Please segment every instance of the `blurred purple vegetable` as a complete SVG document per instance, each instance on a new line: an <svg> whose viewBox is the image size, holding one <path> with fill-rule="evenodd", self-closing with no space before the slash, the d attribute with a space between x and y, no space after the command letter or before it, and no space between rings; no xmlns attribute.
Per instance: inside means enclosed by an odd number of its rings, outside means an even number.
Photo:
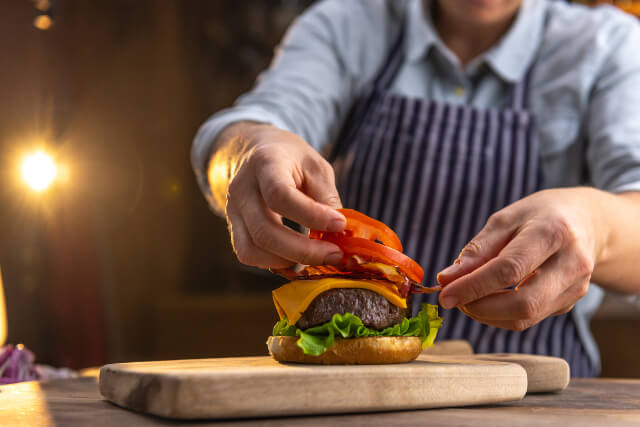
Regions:
<svg viewBox="0 0 640 427"><path fill-rule="evenodd" d="M14 346L8 345L0 348L0 384L7 384L24 381L35 380L39 379L35 367L34 362L35 358L32 352L20 345Z"/></svg>
<svg viewBox="0 0 640 427"><path fill-rule="evenodd" d="M0 385L8 384L25 381L54 379L57 378L67 378L77 376L74 372L67 369L57 369L42 365L38 365L34 364L35 358L34 354L19 343L17 346L9 345L0 348Z"/></svg>

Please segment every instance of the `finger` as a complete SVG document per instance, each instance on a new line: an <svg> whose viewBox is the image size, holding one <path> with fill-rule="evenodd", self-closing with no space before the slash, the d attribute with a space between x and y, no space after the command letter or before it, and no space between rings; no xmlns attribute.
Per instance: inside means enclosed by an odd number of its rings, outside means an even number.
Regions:
<svg viewBox="0 0 640 427"><path fill-rule="evenodd" d="M446 308L460 304L466 304L491 294L498 290L516 285L529 275L552 255L558 251L563 244L564 238L545 222L539 221L527 225L503 248L497 256L472 272L449 283L443 290L440 296L441 304Z"/></svg>
<svg viewBox="0 0 640 427"><path fill-rule="evenodd" d="M543 318L535 319L504 320L491 320L480 318L473 313L463 309L462 307L457 307L466 315L476 321L493 327L510 330L521 332L539 323L548 317L552 317L564 314L570 311L574 305L566 307L560 311L552 314Z"/></svg>
<svg viewBox="0 0 640 427"><path fill-rule="evenodd" d="M574 285L566 289L563 295L563 300L568 302L565 306L557 310L550 314L550 316L556 316L561 315L567 313L573 309L578 300L585 296L588 291L590 283L590 280L586 279L578 279L574 284Z"/></svg>
<svg viewBox="0 0 640 427"><path fill-rule="evenodd" d="M304 178L304 192L310 197L316 201L336 209L342 208L341 200L335 184L335 173L333 167L324 159L320 157L319 159L311 159L303 164Z"/></svg>
<svg viewBox="0 0 640 427"><path fill-rule="evenodd" d="M497 327L514 330L522 330L538 323L548 317L552 317L564 314L570 311L575 306L576 294L579 294L583 284L578 283L565 290L562 294L556 298L557 303L553 305L562 307L548 314L536 315L529 318L507 318L512 316L507 315L505 316L496 315L491 309L481 308L474 303L458 307L463 313L477 321ZM500 291L502 298L497 298L491 302L494 303L494 310L503 305L506 298L516 298L516 295L521 293L511 290ZM490 299L493 295L485 298Z"/></svg>
<svg viewBox="0 0 640 427"><path fill-rule="evenodd" d="M493 327L503 329L521 332L533 326L541 321L542 319L537 321L527 320L490 320L482 319L476 316L471 313L465 312L467 316L480 323L486 324Z"/></svg>
<svg viewBox="0 0 640 427"><path fill-rule="evenodd" d="M478 268L497 255L504 247L512 237L518 223L516 214L512 208L508 207L491 216L484 227L462 250L453 264L437 274L437 279L438 283L444 286Z"/></svg>
<svg viewBox="0 0 640 427"><path fill-rule="evenodd" d="M237 257L241 263L262 268L287 268L295 263L283 258L255 246L252 241L249 235L244 221L240 215L235 212L233 208L227 207L227 219L233 247Z"/></svg>
<svg viewBox="0 0 640 427"><path fill-rule="evenodd" d="M256 195L250 195L256 200L249 200L245 209L242 213L243 220L252 241L257 247L283 258L300 264L311 265L336 264L342 261L343 254L339 247L326 241L312 239L283 225L279 216L268 210L265 203Z"/></svg>
<svg viewBox="0 0 640 427"><path fill-rule="evenodd" d="M502 290L469 303L464 304L465 310L484 320L515 320L544 317L566 305L557 297L564 292L566 284L560 283L562 271L557 272L559 256L550 259L538 268L538 273L516 289Z"/></svg>
<svg viewBox="0 0 640 427"><path fill-rule="evenodd" d="M460 310L471 317L483 323L514 330L522 330L535 324L548 317L560 315L568 312L574 307L577 300L584 296L588 287L588 280L579 277L570 287L560 283L557 279L562 279L562 271L558 271L554 280L552 274L548 277L538 276L536 280L531 280L518 291L512 290L505 290L464 306L459 306ZM559 265L564 261L558 261ZM548 268L542 266L543 270Z"/></svg>
<svg viewBox="0 0 640 427"><path fill-rule="evenodd" d="M538 272L538 270L534 270L530 273L516 285L514 289L517 291L517 290L531 279L535 277Z"/></svg>
<svg viewBox="0 0 640 427"><path fill-rule="evenodd" d="M479 316L464 306L459 306L458 309L462 311L466 315L476 321L493 327L516 331L522 331L531 327L543 320L545 318L506 320L486 319Z"/></svg>
<svg viewBox="0 0 640 427"><path fill-rule="evenodd" d="M270 169L264 168L259 171L257 176L260 192L268 208L281 215L303 226L317 230L338 232L343 231L346 225L346 220L343 215L331 207L312 199L297 188L292 180Z"/></svg>
<svg viewBox="0 0 640 427"><path fill-rule="evenodd" d="M575 304L572 304L559 310L551 314L550 317L552 317L568 313L569 312L575 307Z"/></svg>

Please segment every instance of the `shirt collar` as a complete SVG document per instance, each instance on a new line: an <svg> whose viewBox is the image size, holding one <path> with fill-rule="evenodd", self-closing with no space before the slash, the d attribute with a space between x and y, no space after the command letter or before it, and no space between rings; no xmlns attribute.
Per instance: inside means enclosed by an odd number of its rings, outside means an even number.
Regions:
<svg viewBox="0 0 640 427"><path fill-rule="evenodd" d="M430 7L424 7L423 0L411 0L407 8L407 33L406 38L407 60L413 62L420 60L427 54L429 49L434 45L438 45L439 50L444 46L437 33L434 27L430 11Z"/></svg>
<svg viewBox="0 0 640 427"><path fill-rule="evenodd" d="M535 57L538 47L541 42L544 24L546 7L544 0L524 0L515 21L509 30L498 43L483 55L479 60L486 63L504 80L514 83L521 80ZM441 40L433 24L429 5L430 1L416 0L411 0L407 10L407 38L406 42L407 58L408 62L415 62L424 58L428 53L431 47L438 50L444 57L450 59L453 64L458 64L457 59ZM478 62L472 60L471 65Z"/></svg>

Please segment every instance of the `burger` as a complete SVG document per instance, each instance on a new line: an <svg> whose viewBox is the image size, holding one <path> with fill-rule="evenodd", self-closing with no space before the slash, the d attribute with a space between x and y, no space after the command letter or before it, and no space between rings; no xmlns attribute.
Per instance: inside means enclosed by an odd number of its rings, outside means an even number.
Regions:
<svg viewBox="0 0 640 427"><path fill-rule="evenodd" d="M383 223L352 209L339 209L347 221L345 231L340 233L311 230L308 238L329 241L339 246L345 255L338 266L301 266L297 268L274 271L291 281L272 292L274 304L280 318L267 342L270 354L278 361L323 364L380 364L408 362L415 359L425 347L432 345L442 321L435 305L423 304L415 317L410 317L408 300L411 294L437 292L439 287L428 288L420 285L424 274L422 268L414 261L403 253L401 242L395 233Z"/></svg>

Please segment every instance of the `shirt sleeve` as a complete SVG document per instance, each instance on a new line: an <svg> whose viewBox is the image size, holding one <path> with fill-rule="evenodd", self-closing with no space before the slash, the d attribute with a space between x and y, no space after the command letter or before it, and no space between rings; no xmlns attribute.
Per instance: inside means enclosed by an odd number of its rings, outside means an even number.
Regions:
<svg viewBox="0 0 640 427"><path fill-rule="evenodd" d="M586 155L591 181L598 188L613 192L640 191L640 55L637 50L640 45L640 25L632 17L623 17L615 16L618 22L612 28L608 37L596 41L600 46L593 46L608 50L608 55L604 58L592 91L587 116L587 129L588 146Z"/></svg>
<svg viewBox="0 0 640 427"><path fill-rule="evenodd" d="M206 197L210 198L206 172L212 144L219 132L232 123L240 121L252 121L271 124L282 129L298 134L317 150L321 150L336 137L355 97L371 70L375 70L376 57L384 53L385 49L362 50L363 39L369 43L384 40L385 34L384 12L380 6L383 2L328 0L315 5L297 19L289 29L279 48L269 69L261 74L253 90L239 98L233 106L214 115L203 124L195 137L192 149L192 162L199 184ZM361 73L362 68L368 72Z"/></svg>

